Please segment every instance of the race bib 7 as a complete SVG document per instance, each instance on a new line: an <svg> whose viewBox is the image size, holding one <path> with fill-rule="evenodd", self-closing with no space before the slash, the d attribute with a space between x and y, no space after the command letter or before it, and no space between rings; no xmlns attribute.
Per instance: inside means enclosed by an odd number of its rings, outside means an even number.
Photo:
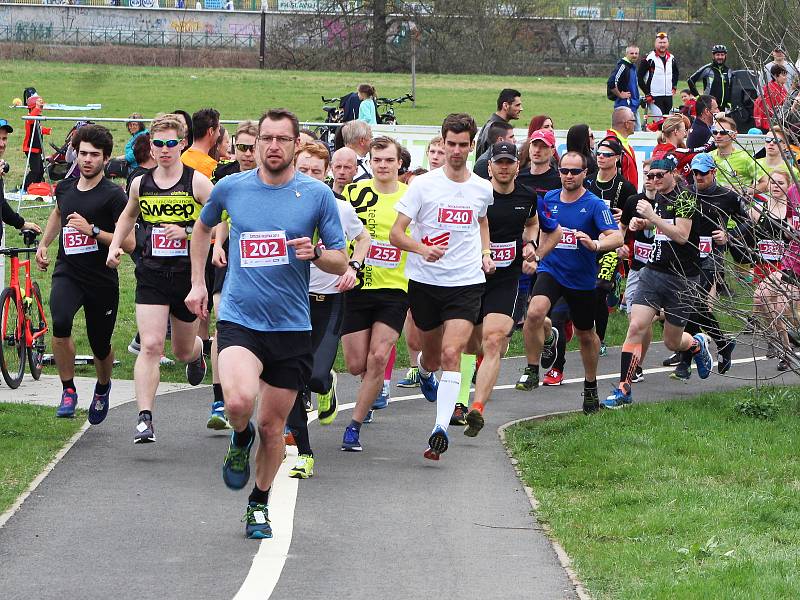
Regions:
<svg viewBox="0 0 800 600"><path fill-rule="evenodd" d="M556 249L577 250L577 238L575 229L566 228L562 227L562 236L560 242L556 245Z"/></svg>
<svg viewBox="0 0 800 600"><path fill-rule="evenodd" d="M438 206L437 221L439 228L451 231L469 231L473 224L474 212L473 207L451 204L442 204Z"/></svg>
<svg viewBox="0 0 800 600"><path fill-rule="evenodd" d="M97 240L88 235L82 233L70 226L66 226L62 228L62 237L64 253L67 255L73 255L94 252L98 250Z"/></svg>
<svg viewBox="0 0 800 600"><path fill-rule="evenodd" d="M395 247L388 242L376 240L372 240L368 254L365 259L365 264L372 266L394 269L398 267L400 263L402 254L401 250Z"/></svg>
<svg viewBox="0 0 800 600"><path fill-rule="evenodd" d="M698 246L701 258L705 258L709 256L712 252L713 247L712 244L712 238L708 236L700 236Z"/></svg>
<svg viewBox="0 0 800 600"><path fill-rule="evenodd" d="M245 268L260 267L266 267L289 264L286 235L285 231L267 231L265 232L243 232L240 236L239 244L240 248L240 265Z"/></svg>
<svg viewBox="0 0 800 600"><path fill-rule="evenodd" d="M492 242L490 245L492 259L495 263L496 267L501 268L511 266L516 257L517 241L512 241L510 242L500 242L496 243Z"/></svg>
<svg viewBox="0 0 800 600"><path fill-rule="evenodd" d="M162 227L153 227L151 233L151 254L155 257L169 257L188 256L188 239L169 239L166 235L166 229Z"/></svg>

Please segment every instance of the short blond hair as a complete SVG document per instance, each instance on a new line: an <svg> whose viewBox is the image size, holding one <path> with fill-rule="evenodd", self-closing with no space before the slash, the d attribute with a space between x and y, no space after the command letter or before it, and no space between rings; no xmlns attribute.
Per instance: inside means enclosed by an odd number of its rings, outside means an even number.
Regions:
<svg viewBox="0 0 800 600"><path fill-rule="evenodd" d="M438 135L436 136L430 140L426 148L426 153L429 151L432 146L437 145L442 146L444 145L444 141L442 135Z"/></svg>
<svg viewBox="0 0 800 600"><path fill-rule="evenodd" d="M168 130L175 130L177 133L179 138L183 139L186 135L186 128L182 118L180 115L172 114L166 114L156 117L151 123L150 130L151 136L156 133Z"/></svg>
<svg viewBox="0 0 800 600"><path fill-rule="evenodd" d="M235 137L238 137L238 135L243 134L250 135L256 138L258 137L258 123L252 120L247 120L238 124L237 128L235 132Z"/></svg>

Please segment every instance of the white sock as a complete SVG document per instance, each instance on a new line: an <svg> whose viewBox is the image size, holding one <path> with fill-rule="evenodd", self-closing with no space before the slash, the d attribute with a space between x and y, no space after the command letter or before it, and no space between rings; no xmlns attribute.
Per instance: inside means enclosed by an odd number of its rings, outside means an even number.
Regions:
<svg viewBox="0 0 800 600"><path fill-rule="evenodd" d="M424 368L422 362L422 352L420 352L418 356L418 360L417 362L418 366L418 370L421 376L425 378L429 377L431 373Z"/></svg>
<svg viewBox="0 0 800 600"><path fill-rule="evenodd" d="M436 409L437 414L436 419L436 424L446 430L448 426L457 401L458 396L461 383L461 372L443 371L441 379L438 386Z"/></svg>

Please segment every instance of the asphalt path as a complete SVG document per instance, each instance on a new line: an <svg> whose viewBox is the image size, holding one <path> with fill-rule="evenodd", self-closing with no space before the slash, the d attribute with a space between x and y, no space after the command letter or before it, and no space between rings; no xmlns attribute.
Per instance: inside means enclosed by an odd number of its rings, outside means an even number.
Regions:
<svg viewBox="0 0 800 600"><path fill-rule="evenodd" d="M244 539L241 522L248 491L232 492L222 484L220 470L228 436L204 428L212 391L207 387L161 395L155 409L156 444L135 446L131 443L137 414L134 402L113 408L104 424L89 428L0 531L0 599L50 599L231 598L235 596L279 599L471 598L575 598L575 592L550 543L532 515L531 506L496 432L499 426L514 419L581 408L580 382L525 393L512 389L525 361L503 360L498 386L486 411L487 425L477 438L468 438L450 427L451 447L437 464L421 457L435 417L434 406L417 396L418 390L393 389L395 400L362 430L363 454L340 452L341 435L351 413L346 409L331 427L310 426L316 461L314 478L297 483L280 472L275 487L291 493L297 484L296 503L272 516L276 538L260 542ZM689 386L670 380L664 372L647 374L645 382L634 385L635 402L685 398L700 392L736 388L754 377L757 364L760 377L775 375L775 361L752 363L747 348L741 348L729 377L713 376L703 382L694 374ZM618 351L600 359L600 397L612 387L619 364ZM339 382L340 403L354 402L357 381L344 375ZM644 367L660 369L666 349L655 343ZM576 353L569 354L566 378L582 375ZM288 544L286 553L269 554L280 542ZM795 376L781 376L778 383L797 383ZM265 553L263 562L253 565L254 555ZM239 591L247 579L249 592Z"/></svg>

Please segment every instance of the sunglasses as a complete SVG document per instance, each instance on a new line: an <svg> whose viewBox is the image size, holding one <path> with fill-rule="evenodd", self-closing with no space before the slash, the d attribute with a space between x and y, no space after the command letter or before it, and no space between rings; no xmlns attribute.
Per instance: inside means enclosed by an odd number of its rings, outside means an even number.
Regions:
<svg viewBox="0 0 800 600"><path fill-rule="evenodd" d="M165 146L168 148L173 148L177 146L183 139L174 139L166 140L156 139L152 139L151 142L155 148L161 148Z"/></svg>
<svg viewBox="0 0 800 600"><path fill-rule="evenodd" d="M601 157L609 158L617 156L616 153L612 152L598 152L597 155L599 157L603 156Z"/></svg>
<svg viewBox="0 0 800 600"><path fill-rule="evenodd" d="M238 151L242 152L246 152L248 151L253 152L254 150L254 144L250 144L239 143L235 144L235 146Z"/></svg>
<svg viewBox="0 0 800 600"><path fill-rule="evenodd" d="M731 135L731 131L725 129L721 129L713 128L711 130L712 135Z"/></svg>
<svg viewBox="0 0 800 600"><path fill-rule="evenodd" d="M764 140L765 143L771 143L780 144L784 143L782 139L781 138L773 137L765 137Z"/></svg>
<svg viewBox="0 0 800 600"><path fill-rule="evenodd" d="M562 167L558 169L560 174L565 175L571 175L576 176L584 172L585 169L581 168L564 168Z"/></svg>
<svg viewBox="0 0 800 600"><path fill-rule="evenodd" d="M659 180L663 179L666 174L666 172L657 172L659 173L648 172L645 177L649 180Z"/></svg>

